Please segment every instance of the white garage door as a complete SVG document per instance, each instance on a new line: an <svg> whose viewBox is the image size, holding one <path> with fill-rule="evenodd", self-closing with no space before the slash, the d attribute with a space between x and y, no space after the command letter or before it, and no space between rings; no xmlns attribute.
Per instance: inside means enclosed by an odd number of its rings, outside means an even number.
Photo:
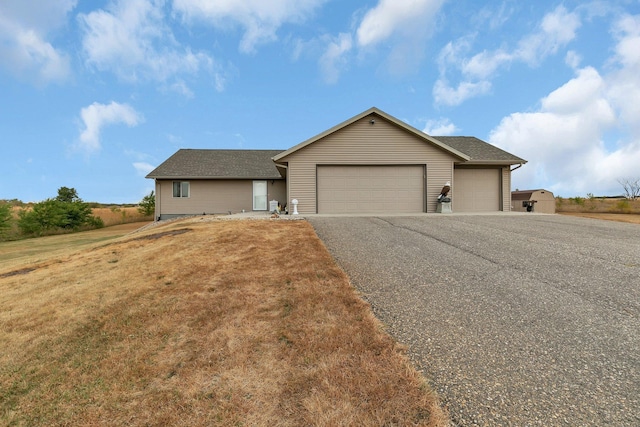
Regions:
<svg viewBox="0 0 640 427"><path fill-rule="evenodd" d="M500 211L500 169L455 169L452 195L453 207L454 212L475 212Z"/></svg>
<svg viewBox="0 0 640 427"><path fill-rule="evenodd" d="M425 173L424 166L406 165L394 166L317 166L317 187L318 213L417 213L424 212L424 195Z"/></svg>

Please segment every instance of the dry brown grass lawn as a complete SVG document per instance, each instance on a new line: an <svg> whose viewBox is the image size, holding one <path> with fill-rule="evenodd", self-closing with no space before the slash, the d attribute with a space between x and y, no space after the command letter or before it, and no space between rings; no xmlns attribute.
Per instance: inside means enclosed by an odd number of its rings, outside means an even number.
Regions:
<svg viewBox="0 0 640 427"><path fill-rule="evenodd" d="M12 241L4 242L0 242L0 269L4 267L9 268L14 264L19 265L26 263L37 263L46 258L60 254L65 255L71 250L88 247L98 242L104 241L125 235L142 227L151 222L137 222L111 226L103 228L85 231Z"/></svg>
<svg viewBox="0 0 640 427"><path fill-rule="evenodd" d="M614 198L608 199L591 197L593 198L556 198L556 210L559 214L582 217L605 220L640 224L640 199L634 200L629 200L621 198Z"/></svg>
<svg viewBox="0 0 640 427"><path fill-rule="evenodd" d="M379 425L447 425L446 419L435 398L396 343L384 331L305 221L208 221L195 219L174 222L78 251L70 251L21 266L0 264L0 425L144 425L223 426Z"/></svg>
<svg viewBox="0 0 640 427"><path fill-rule="evenodd" d="M562 198L556 197L556 211L559 213L595 213L618 214L640 214L640 199L632 200L621 198L599 198L595 197L589 198Z"/></svg>
<svg viewBox="0 0 640 427"><path fill-rule="evenodd" d="M114 225L121 224L144 221L146 220L153 219L153 216L149 217L145 216L138 212L137 207L114 207L110 208L92 208L92 214L102 219L106 227Z"/></svg>

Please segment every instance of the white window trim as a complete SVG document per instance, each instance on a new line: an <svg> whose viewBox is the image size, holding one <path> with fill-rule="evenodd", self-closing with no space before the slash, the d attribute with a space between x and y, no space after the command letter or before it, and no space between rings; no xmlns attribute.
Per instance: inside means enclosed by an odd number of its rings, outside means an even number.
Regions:
<svg viewBox="0 0 640 427"><path fill-rule="evenodd" d="M173 198L190 198L190 181L172 181L172 194ZM179 183L180 195L178 196L175 195L175 188L174 188L176 183ZM187 196L183 195L183 184L187 184Z"/></svg>

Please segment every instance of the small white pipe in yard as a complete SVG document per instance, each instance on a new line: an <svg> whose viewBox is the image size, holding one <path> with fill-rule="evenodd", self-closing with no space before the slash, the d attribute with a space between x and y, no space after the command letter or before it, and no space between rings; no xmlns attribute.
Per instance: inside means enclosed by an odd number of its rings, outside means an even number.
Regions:
<svg viewBox="0 0 640 427"><path fill-rule="evenodd" d="M299 214L297 209L298 201L297 199L292 199L292 201L291 202L294 208L293 211L293 215L297 215Z"/></svg>

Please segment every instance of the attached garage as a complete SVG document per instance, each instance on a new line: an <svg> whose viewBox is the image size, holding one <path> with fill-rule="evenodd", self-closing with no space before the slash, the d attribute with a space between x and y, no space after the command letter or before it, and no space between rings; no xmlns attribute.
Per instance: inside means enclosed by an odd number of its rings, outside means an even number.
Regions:
<svg viewBox="0 0 640 427"><path fill-rule="evenodd" d="M493 168L456 168L454 171L453 190L453 208L454 212L488 212L501 210L502 203L501 198L501 169Z"/></svg>
<svg viewBox="0 0 640 427"><path fill-rule="evenodd" d="M426 174L424 165L317 165L317 183L318 213L394 213L398 212L409 213L418 213L425 212L425 180Z"/></svg>
<svg viewBox="0 0 640 427"><path fill-rule="evenodd" d="M437 198L444 184L450 180L453 212L482 212L508 210L510 206L510 165L522 164L526 161L474 137L433 137L375 108L372 108L273 157L274 162L286 178L288 200L297 200L297 209L300 214L331 213L359 214L410 213L435 213L438 209Z"/></svg>

